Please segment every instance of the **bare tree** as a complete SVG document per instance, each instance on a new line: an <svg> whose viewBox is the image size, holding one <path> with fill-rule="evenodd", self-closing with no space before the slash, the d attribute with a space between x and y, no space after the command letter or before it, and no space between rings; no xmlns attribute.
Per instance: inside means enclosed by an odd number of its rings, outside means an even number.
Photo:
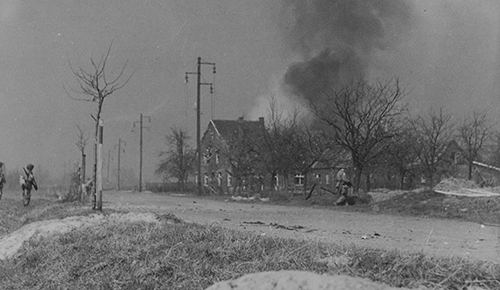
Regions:
<svg viewBox="0 0 500 290"><path fill-rule="evenodd" d="M409 120L402 120L402 126L397 131L393 138L392 138L384 156L386 164L383 164L396 171L399 177L399 183L400 189L404 189L404 180L414 169L414 165L417 160L414 149L416 138L414 132L409 123Z"/></svg>
<svg viewBox="0 0 500 290"><path fill-rule="evenodd" d="M353 84L339 89L333 89L329 92L325 92L322 98L310 102L311 111L316 115L318 119L327 125L332 131L331 135L332 141L350 152L355 171L354 190L358 192L360 185L361 176L366 165L370 164L386 149L388 142L394 135L392 128L396 119L402 112L401 100L405 93L400 87L398 80L393 81L381 82L372 85L362 81Z"/></svg>
<svg viewBox="0 0 500 290"><path fill-rule="evenodd" d="M480 151L489 135L490 128L488 122L487 115L484 111L482 113L474 111L470 117L468 117L463 121L458 129L460 143L463 149L464 157L466 159L468 166L468 180L472 179L472 173L473 163L478 157Z"/></svg>
<svg viewBox="0 0 500 290"><path fill-rule="evenodd" d="M329 145L326 138L324 133L313 129L309 126L307 124L303 123L299 131L299 141L297 145L298 152L302 153L300 156L300 162L296 165L297 171L301 173L305 177L304 182L304 194L307 190L308 184L308 174L311 170L313 166L324 154Z"/></svg>
<svg viewBox="0 0 500 290"><path fill-rule="evenodd" d="M160 156L164 156L165 158L158 166L156 170L156 174L161 175L165 178L169 176L177 178L177 182L181 191L185 191L185 184L188 178L189 173L193 171L195 158L195 151L190 148L187 142L189 138L185 131L181 129L171 128L171 133L166 137L169 148L167 151L160 153Z"/></svg>
<svg viewBox="0 0 500 290"><path fill-rule="evenodd" d="M453 137L453 127L451 123L452 116L444 112L443 108L440 108L438 112L431 111L427 117L419 116L415 119L412 120L412 126L416 135L415 146L413 147L422 169L423 173L427 180L430 187L434 185L436 175L445 161L445 152Z"/></svg>
<svg viewBox="0 0 500 290"><path fill-rule="evenodd" d="M247 126L243 123L231 137L230 139L225 140L225 146L220 147L219 152L229 164L231 169L231 174L235 181L235 185L233 188L233 194L239 193L247 187L250 188L262 185L265 168L266 157L263 144L265 143L266 136L263 134L265 129L262 126L262 130L255 130L255 127L251 127ZM261 177L256 180L255 177Z"/></svg>
<svg viewBox="0 0 500 290"><path fill-rule="evenodd" d="M307 135L308 131L302 129L299 123L300 115L298 109L293 110L288 116L284 116L284 111L279 107L275 98L271 97L269 103L268 122L266 129L267 134L264 145L263 152L266 156L266 160L265 164L266 170L271 176L271 185L274 189L276 177L279 174L283 176L285 184L285 190L288 190L288 177L293 173L304 171L306 164L310 163L308 156L308 145L314 146L312 135ZM306 143L310 140L310 144Z"/></svg>
<svg viewBox="0 0 500 290"><path fill-rule="evenodd" d="M64 88L68 96L73 99L81 101L91 102L96 104L96 108L95 113L91 115L95 122L95 135L94 174L94 181L97 180L97 147L99 128L104 102L107 98L126 85L134 74L132 73L127 77L125 73L127 66L127 62L125 62L117 73L110 77L110 73L107 70L112 45L111 43L105 54L97 61L91 57L90 60L91 68L85 68L81 67L75 68L70 63L69 65L74 76L79 86L79 88L73 92L80 96L76 97L65 88ZM102 204L98 200L97 209L102 211Z"/></svg>

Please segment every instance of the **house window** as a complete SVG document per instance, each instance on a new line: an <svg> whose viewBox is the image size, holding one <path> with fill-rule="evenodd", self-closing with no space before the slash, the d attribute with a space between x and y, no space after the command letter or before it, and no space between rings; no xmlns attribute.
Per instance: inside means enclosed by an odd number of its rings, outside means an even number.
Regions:
<svg viewBox="0 0 500 290"><path fill-rule="evenodd" d="M232 179L231 175L228 174L227 177L227 187L231 187L232 185Z"/></svg>
<svg viewBox="0 0 500 290"><path fill-rule="evenodd" d="M221 186L222 182L222 173L219 172L217 176L218 187L219 186Z"/></svg>
<svg viewBox="0 0 500 290"><path fill-rule="evenodd" d="M208 186L209 180L209 176L205 174L204 177L204 185L207 186Z"/></svg>
<svg viewBox="0 0 500 290"><path fill-rule="evenodd" d="M219 160L220 162L219 157L219 153L216 153L215 156L215 163L218 164L219 164Z"/></svg>
<svg viewBox="0 0 500 290"><path fill-rule="evenodd" d="M211 148L207 148L206 151L206 152L203 157L204 157L205 164L207 164L207 166L210 162L210 160L212 156Z"/></svg>
<svg viewBox="0 0 500 290"><path fill-rule="evenodd" d="M294 180L295 185L298 186L303 186L304 184L304 175L302 174L296 174Z"/></svg>
<svg viewBox="0 0 500 290"><path fill-rule="evenodd" d="M326 174L325 177L325 182L327 185L330 184L329 179L329 174Z"/></svg>

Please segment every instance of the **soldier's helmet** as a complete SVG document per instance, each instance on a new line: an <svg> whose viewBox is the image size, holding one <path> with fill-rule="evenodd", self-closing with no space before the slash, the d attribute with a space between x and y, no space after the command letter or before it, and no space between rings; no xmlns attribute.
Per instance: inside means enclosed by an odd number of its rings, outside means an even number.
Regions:
<svg viewBox="0 0 500 290"><path fill-rule="evenodd" d="M33 164L29 164L25 167L29 170L32 171L34 167L34 165Z"/></svg>

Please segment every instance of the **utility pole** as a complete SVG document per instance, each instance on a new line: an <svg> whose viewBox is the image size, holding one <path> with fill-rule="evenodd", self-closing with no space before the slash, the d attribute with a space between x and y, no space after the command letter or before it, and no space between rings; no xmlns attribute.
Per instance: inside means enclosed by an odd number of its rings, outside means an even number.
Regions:
<svg viewBox="0 0 500 290"><path fill-rule="evenodd" d="M118 146L117 167L117 190L120 190L120 155L122 151L122 149L124 153L124 149L121 148L122 144L126 145L126 143L120 138L119 138L117 146Z"/></svg>
<svg viewBox="0 0 500 290"><path fill-rule="evenodd" d="M202 66L207 65L211 66L213 70L213 74L217 73L216 72L216 64L211 62L204 62L201 57L197 57L197 72L185 72L185 79L187 83L188 81L189 75L193 75L193 74L197 76L197 90L196 113L197 117L196 124L196 139L197 147L196 151L197 157L197 168L198 176L197 181L198 193L200 196L203 192L201 172L201 106L200 102L201 96L201 86L206 85L210 86L210 92L213 93L213 83L209 83L201 82Z"/></svg>
<svg viewBox="0 0 500 290"><path fill-rule="evenodd" d="M143 158L143 128L151 128L149 127L144 127L143 121L145 117L147 119L150 124L151 122L151 117L149 116L144 116L141 112L139 121L135 121L133 124L133 128L135 128L137 123L140 125L138 125L140 133L139 148L140 153L139 156L139 180L138 191L141 192L142 190L142 178Z"/></svg>

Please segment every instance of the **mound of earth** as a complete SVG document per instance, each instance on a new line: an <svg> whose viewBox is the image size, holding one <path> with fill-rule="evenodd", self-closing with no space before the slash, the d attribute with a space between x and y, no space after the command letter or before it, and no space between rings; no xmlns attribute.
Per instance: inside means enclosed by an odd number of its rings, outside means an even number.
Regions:
<svg viewBox="0 0 500 290"><path fill-rule="evenodd" d="M447 191L455 191L463 189L470 189L479 188L479 186L473 181L464 179L450 178L446 178L448 179L443 179L440 183L435 186L434 189L438 190Z"/></svg>
<svg viewBox="0 0 500 290"><path fill-rule="evenodd" d="M132 213L120 214L114 213L107 216L96 214L88 216L74 216L62 219L56 219L39 221L28 224L0 239L0 260L7 259L15 255L22 246L24 242L33 237L39 238L58 233L64 233L80 227L96 225L105 222L127 222L131 223L138 222L145 222L152 223L160 221L156 215L152 213Z"/></svg>
<svg viewBox="0 0 500 290"><path fill-rule="evenodd" d="M477 197L448 195L428 190L420 192L407 192L382 201L378 202L373 205L373 210L391 214L397 213L407 215L446 218L457 218L482 223L498 224L500 220L500 197Z"/></svg>
<svg viewBox="0 0 500 290"><path fill-rule="evenodd" d="M474 182L469 180L452 178L448 178L443 180L433 188L435 191L443 194L460 196L479 197L481 196L486 197L500 196L500 193L498 193L498 187L494 188L490 187L485 187L481 188Z"/></svg>
<svg viewBox="0 0 500 290"><path fill-rule="evenodd" d="M365 290L408 289L406 288L395 288L365 279L352 277L344 275L337 275L333 276L327 275L322 275L310 272L300 271L276 271L274 272L266 272L247 274L235 280L231 280L217 283L206 289L209 290L227 290L234 289L257 290L297 290L301 289L314 290L329 290L344 289Z"/></svg>

